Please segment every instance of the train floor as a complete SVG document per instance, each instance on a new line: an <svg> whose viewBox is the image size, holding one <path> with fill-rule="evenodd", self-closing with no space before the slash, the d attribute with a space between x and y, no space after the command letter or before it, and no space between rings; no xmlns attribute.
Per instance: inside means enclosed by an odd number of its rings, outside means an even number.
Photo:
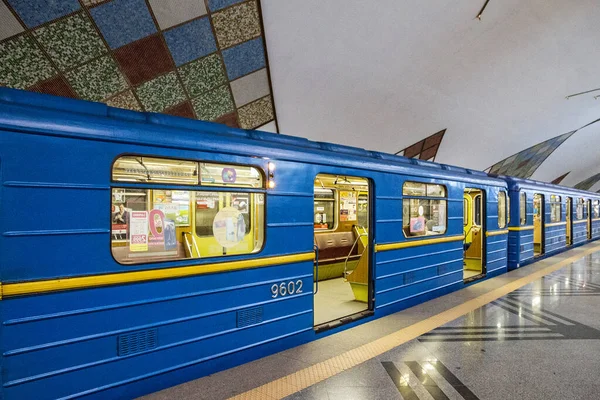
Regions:
<svg viewBox="0 0 600 400"><path fill-rule="evenodd" d="M307 399L320 400L349 399L500 399L599 399L600 343L600 244L590 243L497 277L471 285L463 289L405 310L252 362L146 396L144 400L183 399Z"/></svg>
<svg viewBox="0 0 600 400"><path fill-rule="evenodd" d="M355 300L355 296L349 283L342 278L319 281L318 290L314 298L314 319L315 325L317 325L338 319L342 317L364 311L368 308L367 304Z"/></svg>

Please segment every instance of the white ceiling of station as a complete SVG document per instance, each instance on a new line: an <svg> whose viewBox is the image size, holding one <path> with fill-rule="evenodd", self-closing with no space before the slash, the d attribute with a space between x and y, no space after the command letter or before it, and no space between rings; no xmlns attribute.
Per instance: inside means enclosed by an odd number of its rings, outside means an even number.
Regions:
<svg viewBox="0 0 600 400"><path fill-rule="evenodd" d="M351 0L261 0L277 118L282 133L388 152L396 152L443 129L447 129L435 161L483 170L512 155L546 140L574 130L600 117L600 99L593 99L600 91L565 100L567 95L600 87L598 72L600 68L600 3L596 0L490 0L480 20L475 18L486 0L444 0L428 1L406 0L381 0L370 2ZM600 123L582 129L572 136L546 159L533 175L533 179L550 181L571 170L562 184L574 185L600 171L599 142Z"/></svg>

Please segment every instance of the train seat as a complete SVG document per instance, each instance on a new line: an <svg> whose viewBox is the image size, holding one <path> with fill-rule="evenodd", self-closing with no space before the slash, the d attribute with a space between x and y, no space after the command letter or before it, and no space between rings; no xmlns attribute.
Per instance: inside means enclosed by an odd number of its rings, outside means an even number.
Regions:
<svg viewBox="0 0 600 400"><path fill-rule="evenodd" d="M315 243L318 249L319 280L331 279L343 276L345 260L348 256L348 269L351 270L355 268L360 256L357 245L352 248L356 239L354 232L323 232L315 235Z"/></svg>

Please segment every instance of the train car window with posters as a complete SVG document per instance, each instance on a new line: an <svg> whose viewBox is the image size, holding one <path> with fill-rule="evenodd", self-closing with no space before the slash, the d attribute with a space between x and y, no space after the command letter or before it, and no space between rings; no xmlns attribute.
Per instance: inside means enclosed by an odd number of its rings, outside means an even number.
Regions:
<svg viewBox="0 0 600 400"><path fill-rule="evenodd" d="M507 221L506 214L507 216L507 205L506 192L502 191L501 190L498 194L498 201L497 205L498 209L498 228L502 228L506 227Z"/></svg>
<svg viewBox="0 0 600 400"><path fill-rule="evenodd" d="M592 200L593 218L600 218L600 200L594 200L593 202Z"/></svg>
<svg viewBox="0 0 600 400"><path fill-rule="evenodd" d="M526 194L525 192L521 192L519 196L519 208L520 224L521 226L525 225L527 221L526 202Z"/></svg>
<svg viewBox="0 0 600 400"><path fill-rule="evenodd" d="M550 199L551 222L560 222L562 219L562 201L561 196L556 195L552 195L551 194Z"/></svg>
<svg viewBox="0 0 600 400"><path fill-rule="evenodd" d="M264 237L264 193L252 191L239 192L223 191L217 188L206 190L196 190L164 189L165 184L208 186L213 187L218 185L239 187L248 189L259 188L263 181L261 172L255 167L142 157L126 156L117 160L113 167L113 180L119 182L135 182L144 183L144 188L112 187L113 204L111 208L112 234L111 249L114 257L119 263L130 264L255 253L261 249ZM160 183L161 187L150 188L146 187L155 182Z"/></svg>
<svg viewBox="0 0 600 400"><path fill-rule="evenodd" d="M336 204L337 198L335 189L315 187L314 190L314 230L330 230L335 229L337 209Z"/></svg>
<svg viewBox="0 0 600 400"><path fill-rule="evenodd" d="M584 214L585 202L583 198L579 198L577 199L576 210L576 218L577 220L581 220L584 218Z"/></svg>
<svg viewBox="0 0 600 400"><path fill-rule="evenodd" d="M406 181L403 186L403 232L406 237L437 235L445 234L447 227L447 213L446 188L442 185Z"/></svg>

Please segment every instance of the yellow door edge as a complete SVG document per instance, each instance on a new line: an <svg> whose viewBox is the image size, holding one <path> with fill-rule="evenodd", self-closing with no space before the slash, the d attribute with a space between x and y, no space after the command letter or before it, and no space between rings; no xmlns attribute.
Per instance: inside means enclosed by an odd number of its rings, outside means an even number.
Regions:
<svg viewBox="0 0 600 400"><path fill-rule="evenodd" d="M376 252L393 250L411 247L423 246L426 245L449 242L460 241L464 240L464 235L454 235L440 238L431 239L415 240L410 240L401 242L382 244L375 244L375 250Z"/></svg>
<svg viewBox="0 0 600 400"><path fill-rule="evenodd" d="M59 291L81 289L104 286L136 283L157 280L179 278L205 274L223 272L301 262L314 260L314 252L296 254L217 263L198 265L165 268L150 270L115 273L100 275L54 279L16 283L0 283L0 299L15 296L38 294Z"/></svg>

